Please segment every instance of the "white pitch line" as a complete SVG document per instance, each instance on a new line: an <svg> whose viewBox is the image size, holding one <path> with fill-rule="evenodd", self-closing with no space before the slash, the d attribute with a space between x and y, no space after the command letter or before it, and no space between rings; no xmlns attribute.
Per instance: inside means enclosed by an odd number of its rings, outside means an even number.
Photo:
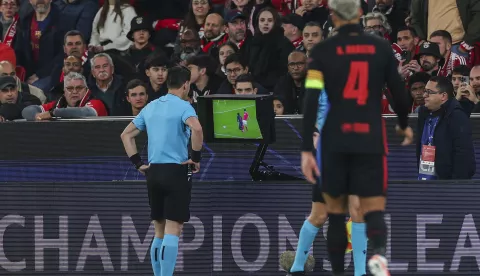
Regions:
<svg viewBox="0 0 480 276"><path fill-rule="evenodd" d="M254 105L248 105L250 106L242 107L238 108L224 111L218 112L214 112L214 114L218 114L225 113L241 109L244 108L242 109L247 109L245 108L256 106Z"/></svg>

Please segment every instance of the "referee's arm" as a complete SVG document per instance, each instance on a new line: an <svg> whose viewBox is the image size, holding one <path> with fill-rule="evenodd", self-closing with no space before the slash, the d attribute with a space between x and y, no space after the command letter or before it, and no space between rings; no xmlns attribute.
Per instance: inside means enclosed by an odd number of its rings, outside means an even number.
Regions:
<svg viewBox="0 0 480 276"><path fill-rule="evenodd" d="M124 130L121 135L121 138L126 152L128 156L128 157L132 157L134 155L138 153L135 141L135 137L140 134L141 130L140 130L132 123L130 123Z"/></svg>
<svg viewBox="0 0 480 276"><path fill-rule="evenodd" d="M197 117L192 116L187 119L185 123L188 125L191 130L191 138L192 150L195 151L201 151L203 143L203 132L202 127Z"/></svg>

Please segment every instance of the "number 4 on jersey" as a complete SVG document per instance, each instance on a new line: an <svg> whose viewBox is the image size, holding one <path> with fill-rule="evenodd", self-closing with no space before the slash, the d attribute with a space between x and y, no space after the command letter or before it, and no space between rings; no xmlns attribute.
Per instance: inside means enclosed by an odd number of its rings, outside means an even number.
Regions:
<svg viewBox="0 0 480 276"><path fill-rule="evenodd" d="M368 96L368 85L369 73L368 62L364 61L352 61L350 65L350 70L347 82L344 89L343 94L343 99L356 100L358 105L366 105Z"/></svg>

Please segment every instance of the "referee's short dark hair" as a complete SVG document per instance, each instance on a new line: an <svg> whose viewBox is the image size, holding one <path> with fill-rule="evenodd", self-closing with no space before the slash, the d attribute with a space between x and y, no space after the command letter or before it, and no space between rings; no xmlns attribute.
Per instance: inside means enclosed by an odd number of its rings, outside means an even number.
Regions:
<svg viewBox="0 0 480 276"><path fill-rule="evenodd" d="M187 81L190 81L191 75L191 73L189 69L183 66L176 66L168 69L167 84L168 89L178 89L182 87Z"/></svg>
<svg viewBox="0 0 480 276"><path fill-rule="evenodd" d="M129 96L129 92L130 90L135 88L139 86L141 86L145 88L145 90L147 90L147 86L142 80L138 79L133 79L129 81L126 86L126 96Z"/></svg>
<svg viewBox="0 0 480 276"><path fill-rule="evenodd" d="M439 91L443 93L443 92L447 93L448 97L450 98L454 97L454 88L452 83L447 77L439 76L432 76L429 81L437 83L436 84L436 86Z"/></svg>

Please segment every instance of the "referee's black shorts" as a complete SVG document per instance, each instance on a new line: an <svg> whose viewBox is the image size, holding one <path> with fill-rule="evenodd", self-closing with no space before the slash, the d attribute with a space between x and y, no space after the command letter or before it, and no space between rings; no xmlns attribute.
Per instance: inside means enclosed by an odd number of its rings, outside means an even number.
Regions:
<svg viewBox="0 0 480 276"><path fill-rule="evenodd" d="M165 219L181 223L189 221L190 216L191 186L192 188L191 173L189 173L188 165L172 164L151 164L147 174L147 182L149 202L151 210L151 220L161 220Z"/></svg>
<svg viewBox="0 0 480 276"><path fill-rule="evenodd" d="M367 197L386 196L388 175L387 162L386 155L382 154L358 154L331 152L323 152L322 153L322 167L321 171L322 183L322 191L333 197L337 197L343 195L356 195L360 197Z"/></svg>

